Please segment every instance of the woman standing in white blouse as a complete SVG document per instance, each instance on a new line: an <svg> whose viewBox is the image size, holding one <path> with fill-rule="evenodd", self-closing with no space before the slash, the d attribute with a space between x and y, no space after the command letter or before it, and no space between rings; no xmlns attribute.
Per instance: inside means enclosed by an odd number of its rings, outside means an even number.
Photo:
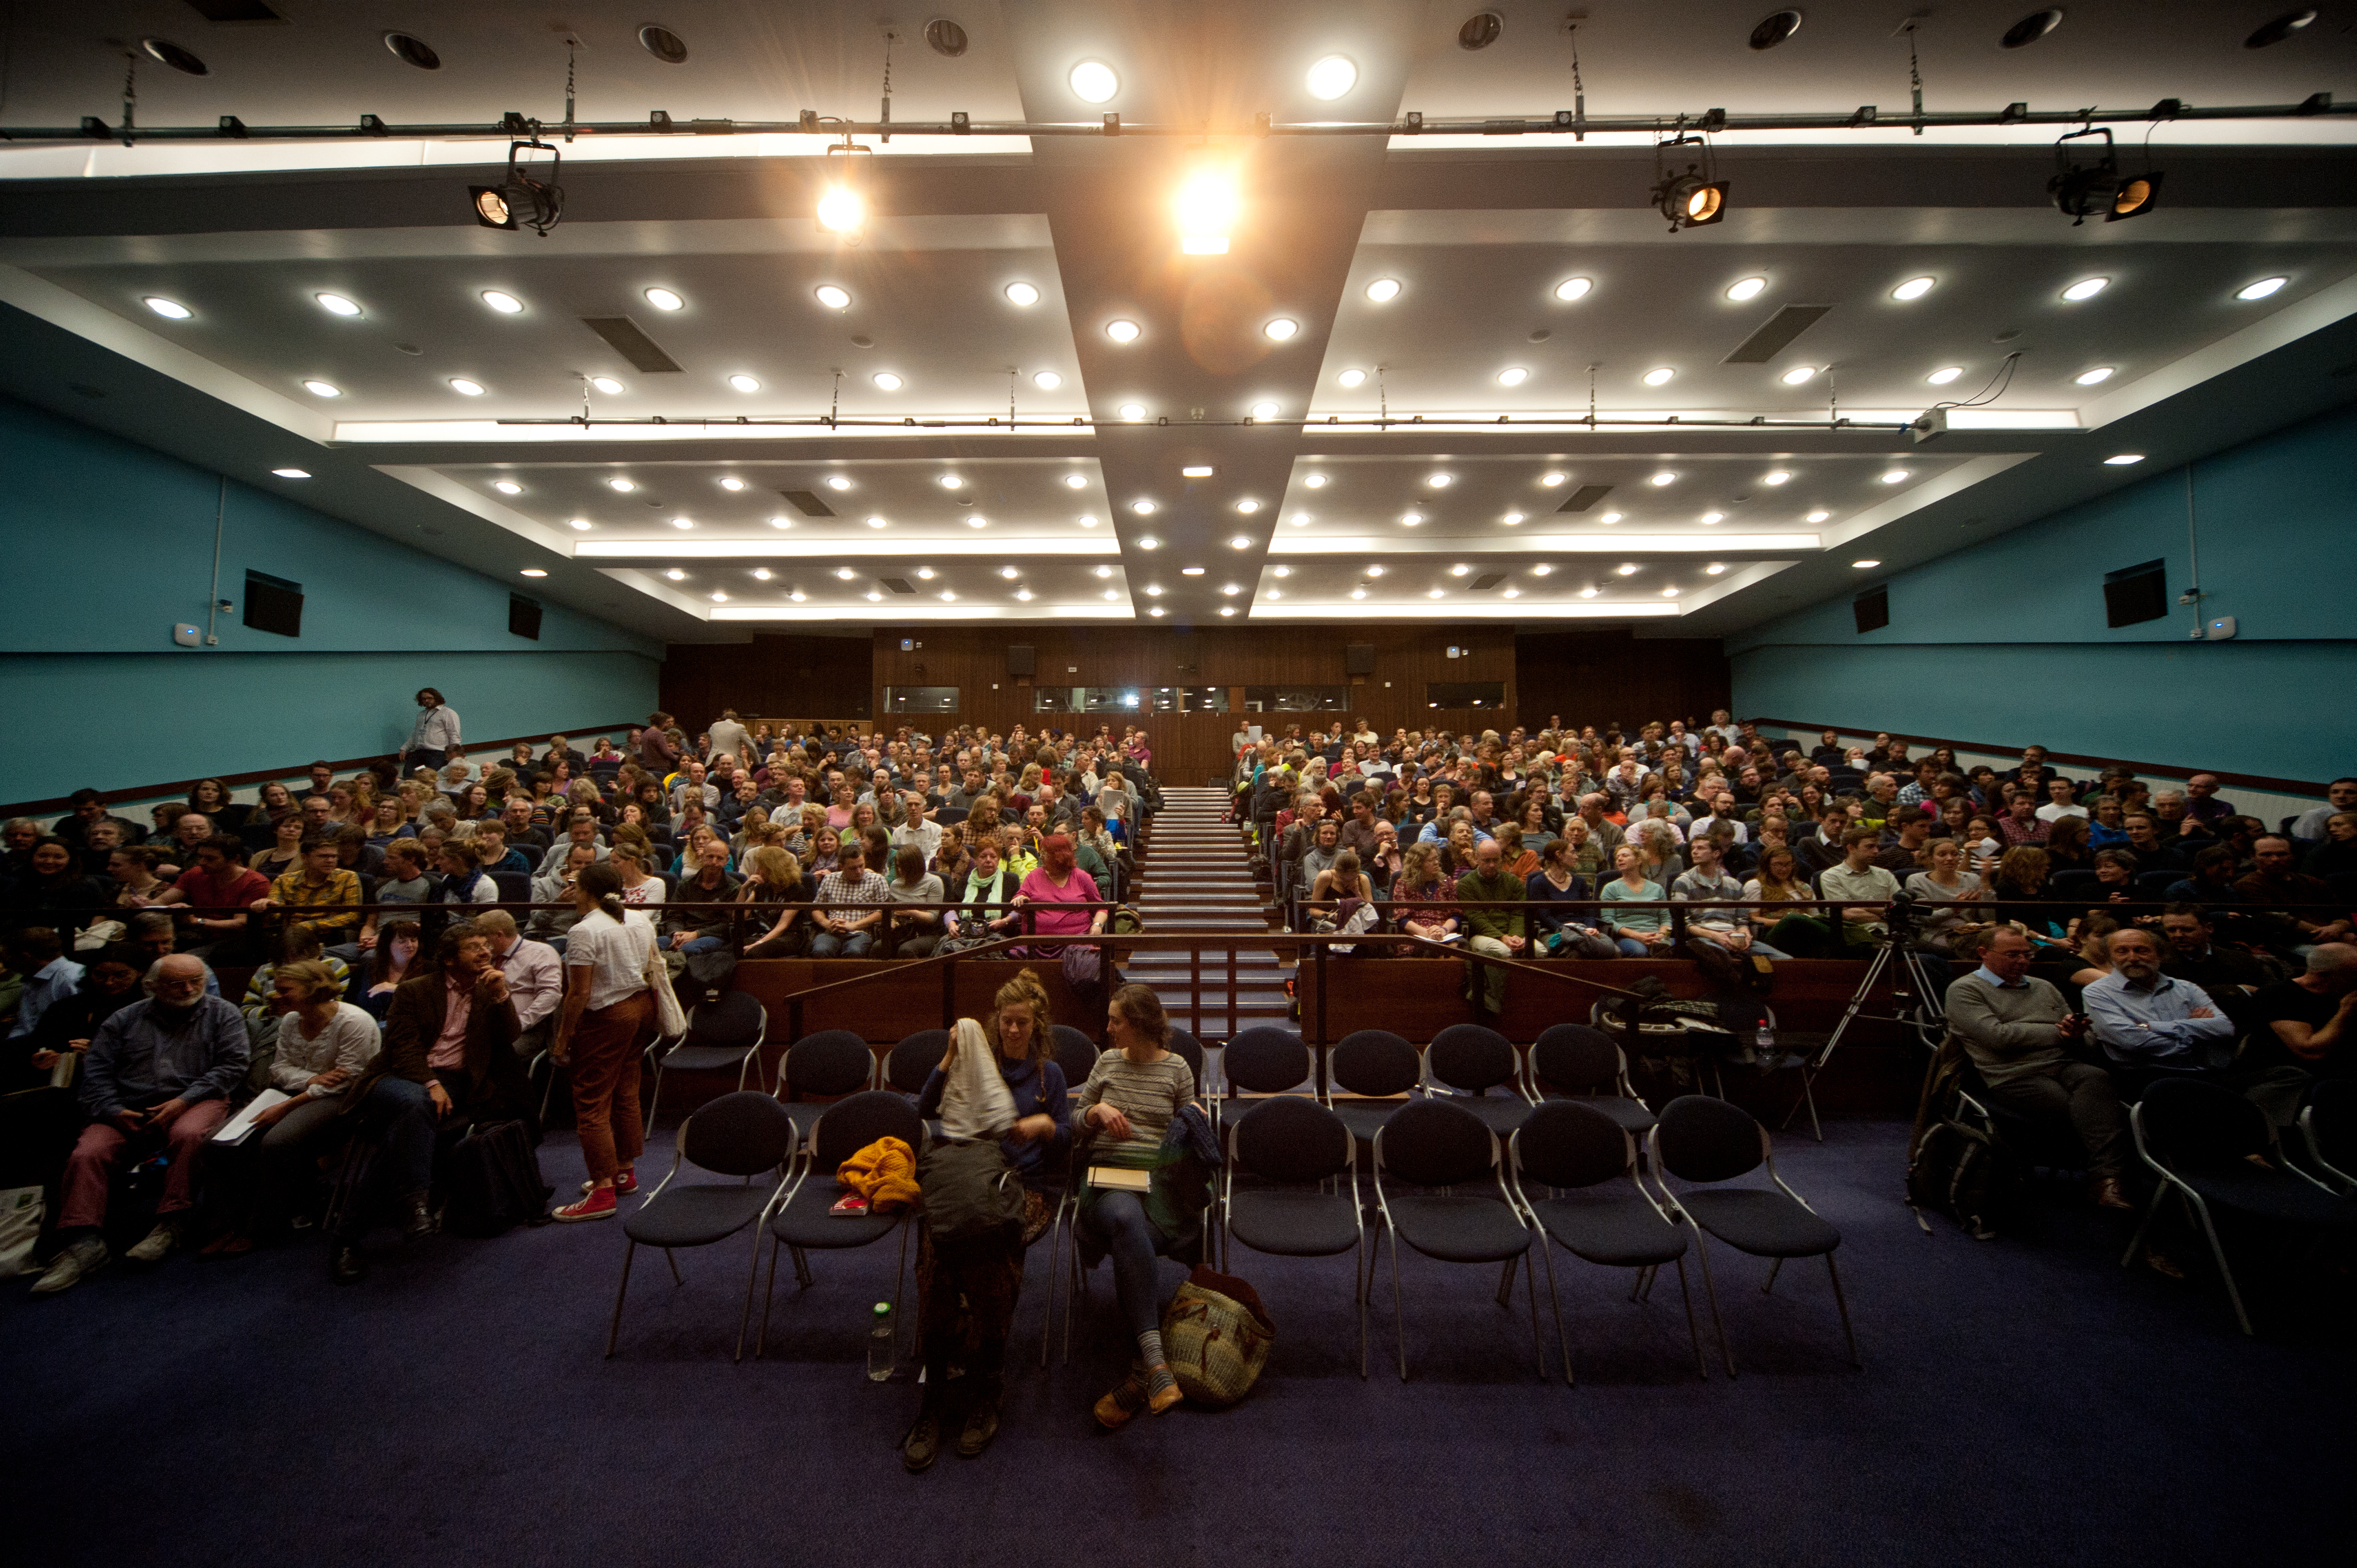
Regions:
<svg viewBox="0 0 2357 1568"><path fill-rule="evenodd" d="M557 1063L569 1063L579 1140L589 1174L582 1200L553 1211L560 1222L611 1218L620 1197L637 1192L634 1161L644 1146L639 1092L639 1058L654 1028L653 1002L645 978L658 936L650 918L627 909L621 900L622 874L609 864L596 863L580 871L571 894L580 918L569 931L565 957L565 993L551 1052Z"/></svg>

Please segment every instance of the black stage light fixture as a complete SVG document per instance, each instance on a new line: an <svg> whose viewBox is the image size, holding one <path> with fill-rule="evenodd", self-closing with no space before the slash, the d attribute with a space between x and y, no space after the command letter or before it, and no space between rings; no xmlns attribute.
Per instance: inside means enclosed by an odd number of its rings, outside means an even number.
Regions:
<svg viewBox="0 0 2357 1568"><path fill-rule="evenodd" d="M1656 184L1649 194L1649 199L1669 222L1671 231L1720 222L1725 218L1731 182L1716 178L1715 160L1706 138L1697 134L1681 134L1656 145ZM1663 158L1663 152L1682 146L1700 146L1703 155L1701 163L1688 163L1684 173L1672 173Z"/></svg>
<svg viewBox="0 0 2357 1568"><path fill-rule="evenodd" d="M2282 15L2264 24L2246 38L2244 46L2246 49L2263 48L2286 40L2306 28L2317 19L2317 10L2305 8Z"/></svg>
<svg viewBox="0 0 2357 1568"><path fill-rule="evenodd" d="M2048 193L2060 211L2073 219L2073 227L2083 224L2087 217L2100 215L2108 222L2144 215L2155 208L2161 173L2148 169L2138 175L2121 175L2110 128L2099 127L2065 134L2057 141L2057 172L2048 180ZM2077 163L2068 144L2081 138L2101 135L2104 139L2101 157L2092 163Z"/></svg>
<svg viewBox="0 0 2357 1568"><path fill-rule="evenodd" d="M505 177L498 186L469 186L470 203L479 226L511 231L528 226L544 238L563 218L564 193L556 179L561 165L561 153L554 147L533 139L511 143ZM528 150L548 150L553 157L545 179L533 177L519 160L519 153Z"/></svg>

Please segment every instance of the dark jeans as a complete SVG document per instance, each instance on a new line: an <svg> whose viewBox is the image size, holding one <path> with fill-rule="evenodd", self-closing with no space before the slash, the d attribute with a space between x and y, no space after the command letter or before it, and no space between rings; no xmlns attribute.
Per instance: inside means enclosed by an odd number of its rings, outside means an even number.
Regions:
<svg viewBox="0 0 2357 1568"><path fill-rule="evenodd" d="M1987 1097L1996 1107L2053 1133L2072 1134L2086 1151L2091 1176L2121 1179L2128 1173L2132 1142L2128 1121L2109 1073L2087 1063L2064 1061L2035 1072L1987 1086Z"/></svg>
<svg viewBox="0 0 2357 1568"><path fill-rule="evenodd" d="M402 777L405 779L418 768L426 766L438 773L447 763L447 752L437 749L425 748L404 753L400 760L399 768Z"/></svg>
<svg viewBox="0 0 2357 1568"><path fill-rule="evenodd" d="M378 1190L404 1197L426 1192L430 1186L438 1116L425 1086L404 1079L390 1077L379 1079L351 1113L363 1135L375 1135L383 1144L377 1180ZM367 1211L367 1205L356 1201L344 1206L346 1231L339 1239L356 1240Z"/></svg>
<svg viewBox="0 0 2357 1568"><path fill-rule="evenodd" d="M1156 1241L1159 1234L1146 1214L1142 1196L1126 1190L1096 1189L1082 1212L1082 1222L1105 1248L1112 1261L1120 1307L1134 1337L1157 1330L1159 1323L1158 1290L1156 1278Z"/></svg>

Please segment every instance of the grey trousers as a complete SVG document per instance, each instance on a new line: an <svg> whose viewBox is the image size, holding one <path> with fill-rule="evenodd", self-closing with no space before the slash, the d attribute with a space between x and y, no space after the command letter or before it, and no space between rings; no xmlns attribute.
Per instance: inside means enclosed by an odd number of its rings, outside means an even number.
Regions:
<svg viewBox="0 0 2357 1568"><path fill-rule="evenodd" d="M2128 1120L2108 1071L2086 1063L2067 1060L1986 1089L1989 1100L1997 1107L2052 1131L2072 1133L2086 1151L2091 1176L2121 1179L2128 1172L2132 1141Z"/></svg>

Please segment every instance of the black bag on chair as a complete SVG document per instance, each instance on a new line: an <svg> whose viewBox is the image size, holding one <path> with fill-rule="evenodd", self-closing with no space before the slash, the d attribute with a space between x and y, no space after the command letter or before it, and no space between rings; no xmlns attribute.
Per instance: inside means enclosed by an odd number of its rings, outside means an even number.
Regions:
<svg viewBox="0 0 2357 1568"><path fill-rule="evenodd" d="M918 1173L926 1225L937 1238L972 1239L1001 1232L1011 1239L1020 1237L1026 1206L1024 1190L996 1142L944 1142L933 1144L920 1159Z"/></svg>
<svg viewBox="0 0 2357 1568"><path fill-rule="evenodd" d="M444 1229L458 1235L483 1238L500 1235L519 1224L534 1225L547 1222L546 1208L554 1188L543 1180L528 1127L520 1119L476 1125L450 1151L446 1170Z"/></svg>

